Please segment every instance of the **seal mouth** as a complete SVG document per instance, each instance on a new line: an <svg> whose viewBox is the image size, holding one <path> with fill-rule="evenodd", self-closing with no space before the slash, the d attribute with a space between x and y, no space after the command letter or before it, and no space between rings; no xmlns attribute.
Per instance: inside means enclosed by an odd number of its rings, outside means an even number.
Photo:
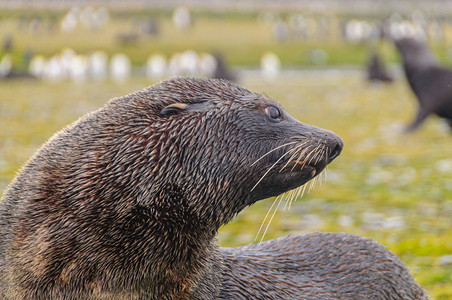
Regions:
<svg viewBox="0 0 452 300"><path fill-rule="evenodd" d="M321 173L328 163L325 159L321 159L315 162L310 162L306 160L294 160L289 162L287 169L287 171L301 173L299 172L307 173L304 175L309 175L310 179L314 178L314 177L320 173ZM284 170L285 169L281 170L283 172Z"/></svg>
<svg viewBox="0 0 452 300"><path fill-rule="evenodd" d="M296 158L292 157L284 160L282 157L291 151L287 152L276 161L271 160L267 162L266 172L264 174L258 182L253 188L253 189L265 178L269 176L273 178L274 181L280 182L281 186L286 186L292 188L299 186L314 178L316 176L321 173L328 163L328 158L324 153L318 154L314 160L310 155ZM268 175L271 171L273 175Z"/></svg>
<svg viewBox="0 0 452 300"><path fill-rule="evenodd" d="M300 171L301 171L305 168L309 171L310 168L311 170L311 177L315 177L315 174L316 176L318 172L316 167L313 166L306 163L306 161L294 161L292 162L293 166L293 170L296 170L298 166L299 170Z"/></svg>
<svg viewBox="0 0 452 300"><path fill-rule="evenodd" d="M306 173L312 173L312 177L318 174L337 156L339 151L334 150L330 151L326 145L319 145L315 147L307 147L300 151L296 150L294 152L295 155L290 155L290 157L286 158L280 169L280 172L287 171L293 172L297 172L310 171ZM283 156L292 151L294 149L289 149Z"/></svg>
<svg viewBox="0 0 452 300"><path fill-rule="evenodd" d="M336 138L318 140L312 139L301 141L291 141L272 149L260 157L254 164L264 159L265 163L262 166L263 174L251 190L252 192L263 180L266 186L273 185L282 192L298 187L309 181L321 173L330 162L339 155L342 149L343 141L338 137ZM264 179L271 176L271 181Z"/></svg>

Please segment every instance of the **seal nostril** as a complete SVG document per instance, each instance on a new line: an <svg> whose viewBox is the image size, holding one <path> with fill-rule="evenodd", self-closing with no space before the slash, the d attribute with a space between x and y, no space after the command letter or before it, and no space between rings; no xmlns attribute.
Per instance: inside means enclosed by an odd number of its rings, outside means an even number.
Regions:
<svg viewBox="0 0 452 300"><path fill-rule="evenodd" d="M329 156L329 160L330 162L338 156L341 152L343 147L343 143L342 140L338 140L335 147L334 147Z"/></svg>
<svg viewBox="0 0 452 300"><path fill-rule="evenodd" d="M340 153L340 149L337 144L336 146L333 150L330 155L330 159L333 159L337 157Z"/></svg>

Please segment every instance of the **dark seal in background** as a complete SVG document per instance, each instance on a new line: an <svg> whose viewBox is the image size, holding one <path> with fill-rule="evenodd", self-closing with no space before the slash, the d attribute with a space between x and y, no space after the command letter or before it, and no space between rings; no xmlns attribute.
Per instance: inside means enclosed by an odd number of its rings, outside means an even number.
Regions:
<svg viewBox="0 0 452 300"><path fill-rule="evenodd" d="M418 111L416 117L406 129L407 132L416 130L430 114L435 114L446 119L452 131L452 70L447 69L439 65L436 59L426 43L418 39L410 38L401 38L394 41L402 57L405 74L408 82L410 86L417 98L419 103Z"/></svg>

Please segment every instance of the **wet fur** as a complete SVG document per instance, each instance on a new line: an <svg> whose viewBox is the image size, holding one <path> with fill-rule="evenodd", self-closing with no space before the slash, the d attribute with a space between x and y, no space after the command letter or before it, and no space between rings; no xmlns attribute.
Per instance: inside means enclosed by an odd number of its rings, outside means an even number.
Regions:
<svg viewBox="0 0 452 300"><path fill-rule="evenodd" d="M399 260L382 247L351 236L345 237L356 243L335 243L341 234L322 235L313 240L301 235L245 247L222 249L217 246L215 236L220 226L226 223L244 208L261 199L280 194L303 184L319 173L338 153L335 149L341 145L340 138L328 131L298 122L283 111L285 122L271 123L261 109L266 105L280 106L272 100L225 81L198 79L174 79L112 101L102 108L84 117L55 135L37 151L9 186L0 205L0 299L226 299L243 298L242 292L257 290L262 298L268 299L278 294L289 299L299 295L336 295L335 281L350 277L349 296L361 296L364 289L385 295L397 290L422 291ZM295 163L306 162L303 170L278 172L288 161L282 161L266 175L267 169L293 147L307 141L305 153L310 153L321 144L323 157L317 157L315 162L307 162L307 157L300 154ZM314 288L311 276L297 257L318 255L318 260L312 265L306 262L311 269L321 268L331 284ZM350 257L378 264L386 271L381 275L369 274L370 281L350 263ZM374 252L392 257L389 261L381 262L370 255ZM250 276L264 280L247 286ZM280 273L284 268L291 268L291 273ZM274 148L292 142L291 146ZM364 248L365 255L356 251ZM326 245L319 249L318 243Z"/></svg>
<svg viewBox="0 0 452 300"><path fill-rule="evenodd" d="M305 235L292 235L258 244L235 248L224 248L222 253L225 266L223 273L221 292L221 299L320 299L324 300L345 299L427 299L427 297L408 272L404 264L393 254L381 245L370 239L343 233L312 233Z"/></svg>

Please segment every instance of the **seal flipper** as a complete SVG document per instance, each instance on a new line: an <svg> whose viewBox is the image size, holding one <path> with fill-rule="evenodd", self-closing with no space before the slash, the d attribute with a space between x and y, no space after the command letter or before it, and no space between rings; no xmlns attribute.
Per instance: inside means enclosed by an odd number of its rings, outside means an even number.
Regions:
<svg viewBox="0 0 452 300"><path fill-rule="evenodd" d="M408 133L413 131L417 129L425 120L430 114L430 112L420 107L417 114L416 118L413 120L411 124L407 126L404 130L405 133Z"/></svg>

